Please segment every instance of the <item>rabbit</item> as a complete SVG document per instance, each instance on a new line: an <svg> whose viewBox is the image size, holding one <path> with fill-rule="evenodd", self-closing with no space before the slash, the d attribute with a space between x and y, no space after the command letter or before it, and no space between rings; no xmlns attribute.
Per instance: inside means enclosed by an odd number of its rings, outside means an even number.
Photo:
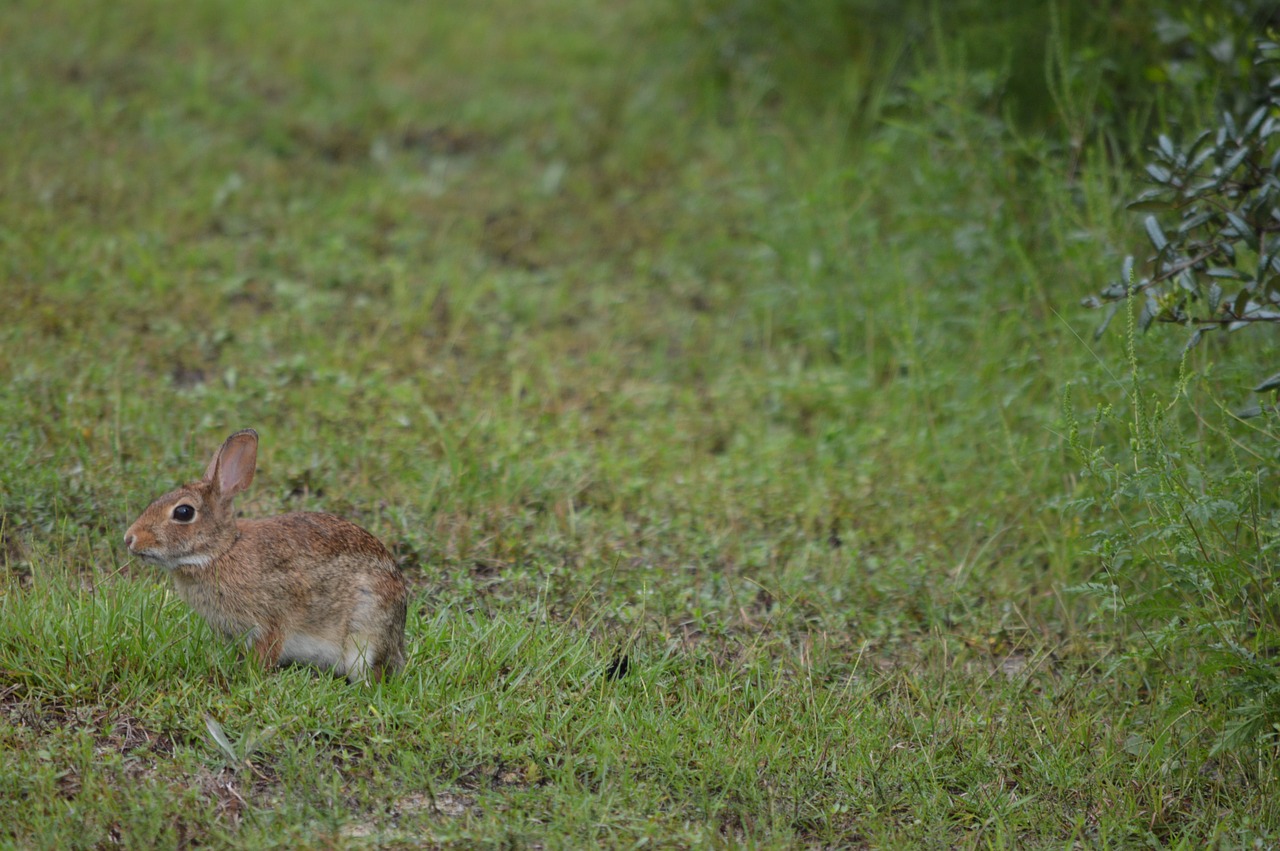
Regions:
<svg viewBox="0 0 1280 851"><path fill-rule="evenodd" d="M407 582L387 549L375 536L349 521L324 513L298 512L252 520L236 519L232 499L250 486L255 473L258 433L246 428L229 436L212 458L202 478L155 499L126 531L124 543L131 554L170 571L177 594L213 627L230 638L243 638L265 668L294 662L313 665L345 677L353 684L395 673L404 666L404 638L408 593Z"/></svg>

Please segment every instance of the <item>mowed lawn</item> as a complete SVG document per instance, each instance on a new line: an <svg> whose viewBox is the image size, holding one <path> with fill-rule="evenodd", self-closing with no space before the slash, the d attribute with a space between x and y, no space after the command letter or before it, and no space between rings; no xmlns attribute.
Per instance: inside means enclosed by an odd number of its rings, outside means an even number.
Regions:
<svg viewBox="0 0 1280 851"><path fill-rule="evenodd" d="M1193 703L1170 715L1165 672L1126 662L1134 634L1072 589L1099 577L1089 535L1104 518L1069 508L1087 482L1065 438L1064 392L1098 445L1125 438L1093 415L1127 399L1123 331L1094 342L1095 317L1076 307L1141 240L1122 204L1131 182L1101 155L1078 171L1034 140L1013 138L974 106L974 78L922 73L909 108L867 125L717 89L698 39L710 23L699 3L624 4L597 0L476 3L18 0L0 8L0 842L18 847L731 847L1266 847L1280 842L1275 754L1212 752L1223 717ZM299 509L331 511L366 526L392 549L412 585L406 671L390 682L363 688L303 667L263 673L179 602L161 571L127 557L123 532L151 498L199 474L225 436L245 426L261 432L258 477L239 505L247 517ZM1223 386L1240 386L1265 368L1257 351L1219 344L1195 354ZM1200 391L1204 452L1266 437L1238 432ZM1170 384L1183 338L1153 334L1136 348Z"/></svg>

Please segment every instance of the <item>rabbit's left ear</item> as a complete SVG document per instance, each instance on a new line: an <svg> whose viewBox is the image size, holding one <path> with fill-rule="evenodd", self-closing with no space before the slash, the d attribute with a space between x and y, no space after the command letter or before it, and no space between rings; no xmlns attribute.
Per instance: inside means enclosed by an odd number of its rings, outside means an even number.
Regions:
<svg viewBox="0 0 1280 851"><path fill-rule="evenodd" d="M215 484L218 492L222 499L227 500L249 487L255 474L258 433L252 429L245 429L231 435L218 450L208 466L204 475L204 481Z"/></svg>

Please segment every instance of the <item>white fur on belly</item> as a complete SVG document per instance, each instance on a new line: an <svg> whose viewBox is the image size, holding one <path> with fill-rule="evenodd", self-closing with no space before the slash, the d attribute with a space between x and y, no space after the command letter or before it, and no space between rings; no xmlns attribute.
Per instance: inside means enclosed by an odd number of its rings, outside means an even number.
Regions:
<svg viewBox="0 0 1280 851"><path fill-rule="evenodd" d="M297 662L310 664L325 668L333 668L343 661L343 651L340 645L330 640L301 633L292 633L285 638L280 659L280 663Z"/></svg>

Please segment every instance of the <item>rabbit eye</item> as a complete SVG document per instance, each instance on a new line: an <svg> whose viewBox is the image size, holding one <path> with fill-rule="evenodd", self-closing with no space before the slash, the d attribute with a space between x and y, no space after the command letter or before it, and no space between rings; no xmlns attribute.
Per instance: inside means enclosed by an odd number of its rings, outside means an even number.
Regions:
<svg viewBox="0 0 1280 851"><path fill-rule="evenodd" d="M184 523L191 522L195 516L195 509L190 505L184 504L180 504L173 509L172 514L173 519Z"/></svg>

